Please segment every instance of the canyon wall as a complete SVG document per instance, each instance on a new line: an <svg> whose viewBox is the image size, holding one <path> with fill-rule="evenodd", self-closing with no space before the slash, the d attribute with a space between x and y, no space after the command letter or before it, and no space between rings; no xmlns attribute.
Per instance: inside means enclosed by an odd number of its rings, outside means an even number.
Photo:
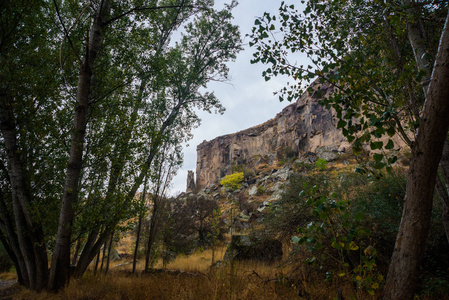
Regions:
<svg viewBox="0 0 449 300"><path fill-rule="evenodd" d="M315 152L317 148L326 146L334 150L348 148L348 144L337 126L337 120L333 115L333 111L319 105L318 101L333 91L331 86L315 83L312 89L316 91L310 96L307 92L296 102L286 107L274 118L260 125L235 133L218 137L210 141L205 141L197 146L196 188L199 189L219 182L222 177L231 173L232 165L242 164L246 166L253 167L262 162L272 164L279 160L296 156L300 156L308 152Z"/></svg>

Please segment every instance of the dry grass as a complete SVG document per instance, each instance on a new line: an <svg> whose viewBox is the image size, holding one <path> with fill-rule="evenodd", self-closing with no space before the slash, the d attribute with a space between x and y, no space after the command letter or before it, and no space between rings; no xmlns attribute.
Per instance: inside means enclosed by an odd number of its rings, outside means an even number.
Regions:
<svg viewBox="0 0 449 300"><path fill-rule="evenodd" d="M166 269L171 270L177 270L186 272L197 271L205 271L211 266L212 262L212 249L208 249L204 251L198 251L192 255L178 255L174 260L167 264ZM125 261L123 260L119 261L111 262L111 269L121 271L132 271L132 259L129 259ZM217 246L215 250L215 254L214 261L222 260L226 250L226 246ZM138 260L136 267L137 270L143 270L145 262L143 258L142 260ZM163 267L162 260L160 260L154 265L155 269L162 269Z"/></svg>
<svg viewBox="0 0 449 300"><path fill-rule="evenodd" d="M12 268L11 271L7 272L0 273L0 280L17 280L17 275L14 268Z"/></svg>
<svg viewBox="0 0 449 300"><path fill-rule="evenodd" d="M15 299L293 299L298 298L295 288L287 282L281 282L274 277L265 277L267 273L273 274L273 267L252 267L237 265L233 267L229 264L220 268L210 270L206 272L185 272L163 271L136 276L132 276L127 273L116 271L107 276L87 276L79 281L72 281L65 290L57 294L44 293L38 294L26 291L16 295Z"/></svg>
<svg viewBox="0 0 449 300"><path fill-rule="evenodd" d="M354 294L351 286L325 283L315 275L291 270L289 266L268 265L262 263L250 262L223 263L219 266L210 268L212 254L211 249L203 252L197 252L190 256L180 256L168 265L166 270L156 269L148 274L131 275L131 264L111 268L109 275L105 276L95 276L89 273L80 280L72 280L66 289L57 294L53 294L45 292L38 294L24 290L16 294L13 299L262 299L332 299L340 294L346 297ZM221 258L224 254L224 247L217 247L216 257ZM358 299L376 299L367 294L360 294Z"/></svg>

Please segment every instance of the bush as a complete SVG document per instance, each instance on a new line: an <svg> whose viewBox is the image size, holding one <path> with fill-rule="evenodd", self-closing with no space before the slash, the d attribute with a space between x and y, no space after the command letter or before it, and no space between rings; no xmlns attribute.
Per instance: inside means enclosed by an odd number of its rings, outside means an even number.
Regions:
<svg viewBox="0 0 449 300"><path fill-rule="evenodd" d="M280 200L272 203L267 215L264 220L265 232L273 237L279 236L280 239L284 241L290 240L291 236L296 232L298 228L303 226L309 223L312 217L312 213L306 202L306 198L298 196L303 189L304 185L312 186L316 185L319 186L319 190L324 193L328 193L330 189L329 183L330 183L328 174L324 173L303 175L298 173L292 175L290 179L290 184L283 190Z"/></svg>
<svg viewBox="0 0 449 300"><path fill-rule="evenodd" d="M220 184L226 188L231 188L229 189L235 190L239 189L241 186L241 184L244 179L244 173L242 172L238 172L230 175L225 176L220 182Z"/></svg>
<svg viewBox="0 0 449 300"><path fill-rule="evenodd" d="M406 188L406 172L399 170L394 170L389 173L379 171L376 177L367 173L363 174L350 172L321 172L311 171L293 175L280 200L272 204L264 221L262 231L274 237L280 237L284 242L295 235L294 241L301 245L294 248L291 257L291 263L302 264L307 257L306 264L297 269L306 274L315 274L339 284L344 280L355 287L355 292L360 293L362 289L371 294L380 286L387 271L401 218ZM447 282L449 266L449 248L441 218L442 206L441 201L436 197L433 208L431 226L422 268L421 289L425 295L437 295L445 290L441 288Z"/></svg>
<svg viewBox="0 0 449 300"><path fill-rule="evenodd" d="M251 169L246 168L245 165L237 164L236 165L232 165L231 168L232 173L238 173L243 172L244 176L244 179L247 180L254 176L255 175L255 171Z"/></svg>
<svg viewBox="0 0 449 300"><path fill-rule="evenodd" d="M292 238L293 243L304 246L308 253L305 263L313 267L319 267L315 270L325 272L325 281L332 281L336 282L345 281L356 283L354 293L359 293L359 290L365 290L373 296L384 279L377 269L376 260L376 251L366 238L370 234L370 230L363 224L364 217L362 213L352 214L349 208L349 200L340 200L337 194L333 193L329 195L317 193L319 187L305 187L299 195L307 198L306 203L312 209L313 217L311 222L298 230L298 235Z"/></svg>
<svg viewBox="0 0 449 300"><path fill-rule="evenodd" d="M315 166L318 170L322 171L325 170L328 163L326 159L321 158L319 159L315 162Z"/></svg>

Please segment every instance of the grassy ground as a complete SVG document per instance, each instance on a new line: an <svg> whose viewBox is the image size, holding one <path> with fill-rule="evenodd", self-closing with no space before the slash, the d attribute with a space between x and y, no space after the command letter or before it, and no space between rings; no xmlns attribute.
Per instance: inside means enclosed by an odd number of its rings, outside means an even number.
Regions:
<svg viewBox="0 0 449 300"><path fill-rule="evenodd" d="M333 299L340 296L346 297L352 293L350 287L330 285L325 283L311 284L314 280L310 275L302 274L294 278L287 275L292 273L288 266L270 265L255 262L225 263L211 267L212 251L207 250L188 256L179 256L163 269L161 264L157 265L154 271L148 274L131 275L132 264L121 261L114 263L108 275L99 275L87 274L80 280L72 280L64 290L57 294L53 294L45 292L38 294L24 290L15 293L12 299L262 299ZM221 259L225 251L225 247L217 247L215 254L216 259ZM377 299L367 294L360 294L358 299ZM142 270L142 265L138 264L138 269Z"/></svg>
<svg viewBox="0 0 449 300"><path fill-rule="evenodd" d="M136 275L131 274L132 264L129 260L113 261L108 275L95 275L88 273L80 280L72 279L69 285L57 294L43 292L39 294L22 289L17 285L0 290L0 299L102 299L228 299L272 299L380 299L380 293L372 296L362 290L356 290L348 282L334 283L325 282L316 274L308 273L301 269L292 269L291 265L282 264L274 264L270 265L252 262L221 263L212 267L212 249L201 252L197 252L189 256L179 256L164 268L161 262L157 264L151 273L143 274L139 271ZM225 246L219 246L215 252L215 260L221 260L225 251ZM15 276L11 273L0 274L0 280L12 280ZM417 297L416 300L423 299L449 299L445 298ZM137 269L143 270L143 262L139 262Z"/></svg>

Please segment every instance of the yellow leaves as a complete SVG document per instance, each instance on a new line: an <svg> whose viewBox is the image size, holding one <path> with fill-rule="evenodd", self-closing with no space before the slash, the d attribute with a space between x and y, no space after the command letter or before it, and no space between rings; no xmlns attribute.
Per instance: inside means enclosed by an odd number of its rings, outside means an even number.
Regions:
<svg viewBox="0 0 449 300"><path fill-rule="evenodd" d="M351 243L350 241L349 248L350 250L355 251L359 249L359 247L356 243L352 241Z"/></svg>
<svg viewBox="0 0 449 300"><path fill-rule="evenodd" d="M373 254L374 250L375 249L371 246L367 247L364 251L364 254L368 256Z"/></svg>
<svg viewBox="0 0 449 300"><path fill-rule="evenodd" d="M224 186L226 188L230 188L234 190L239 189L244 178L244 173L242 172L238 172L230 175L225 176L220 182L220 184Z"/></svg>

